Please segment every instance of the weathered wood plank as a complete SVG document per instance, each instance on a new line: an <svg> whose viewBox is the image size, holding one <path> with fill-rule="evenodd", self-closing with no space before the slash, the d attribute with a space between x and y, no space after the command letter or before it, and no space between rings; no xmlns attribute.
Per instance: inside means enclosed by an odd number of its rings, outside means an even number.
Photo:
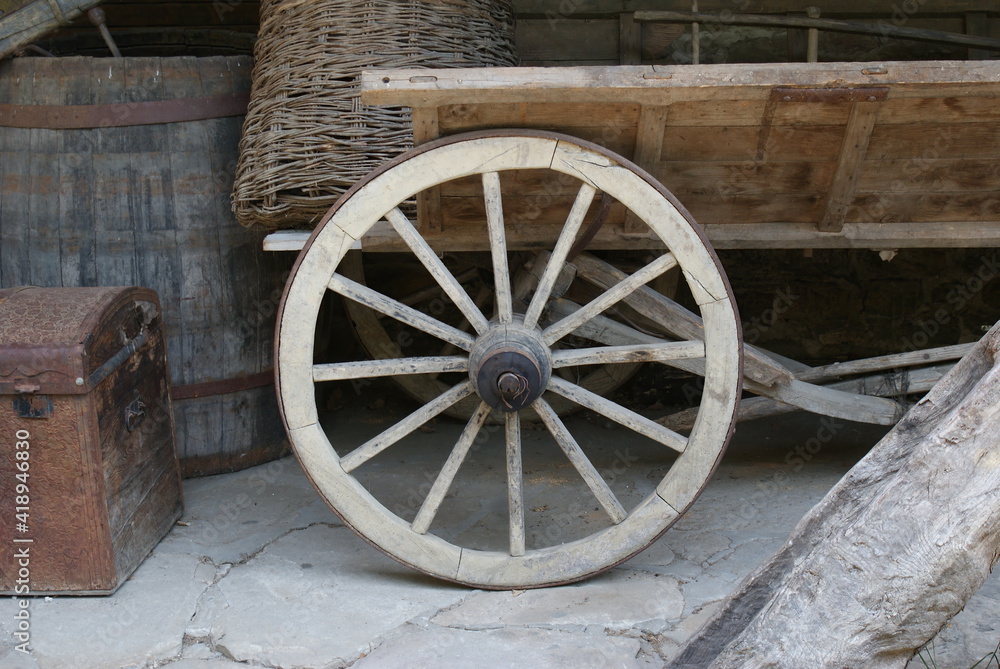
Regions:
<svg viewBox="0 0 1000 669"><path fill-rule="evenodd" d="M1000 125L994 122L941 125L932 119L926 119L922 122L902 125L877 125L871 139L868 156L870 160L932 159L941 158L964 159L987 159L996 157L996 147L1000 142Z"/></svg>
<svg viewBox="0 0 1000 669"><path fill-rule="evenodd" d="M463 104L474 98L478 104L530 102L606 102L656 104L701 100L767 100L775 87L788 86L828 88L833 81L837 87L890 86L893 97L940 97L996 95L1000 88L1000 63L992 61L963 61L961 65L943 66L939 61L881 62L877 66L867 63L781 63L704 65L694 69L684 66L633 66L565 68L462 68L436 71L431 79L424 70L383 70L362 73L361 94L363 103L414 106L441 106L447 104Z"/></svg>
<svg viewBox="0 0 1000 669"><path fill-rule="evenodd" d="M509 127L564 130L580 124L581 120L591 124L598 118L603 128L635 128L641 106L635 104L595 103L561 104L556 102L535 104L515 103L500 105L490 104L484 105L476 104L473 97L466 104L446 105L440 108L440 132L446 134L473 129Z"/></svg>
<svg viewBox="0 0 1000 669"><path fill-rule="evenodd" d="M885 397L899 397L900 389L905 387L907 395L921 394L929 391L953 366L946 364L909 371L905 374L882 374L826 384L824 388L846 392ZM742 421L779 415L801 410L799 407L764 396L741 399L737 420ZM691 428L698 415L698 408L695 407L669 415L657 421L672 430L685 430Z"/></svg>
<svg viewBox="0 0 1000 669"><path fill-rule="evenodd" d="M581 16L606 15L627 11L636 11L644 9L655 9L681 11L691 9L691 0L573 0L569 4L563 0L514 0L515 10L521 15L537 15L557 20ZM996 0L925 0L920 4L921 12L943 14L970 11L1000 12L1000 3ZM746 13L772 13L805 12L806 8L816 4L815 0L745 0L738 3L739 11ZM884 14L886 10L882 5L865 0L840 0L836 5L836 13L857 15L874 14ZM731 11L735 9L732 0L699 0L700 11Z"/></svg>
<svg viewBox="0 0 1000 669"><path fill-rule="evenodd" d="M826 199L824 212L817 229L827 232L839 232L843 227L849 206L852 202L879 110L879 102L856 102L846 128L836 171Z"/></svg>
<svg viewBox="0 0 1000 669"><path fill-rule="evenodd" d="M984 11L974 11L965 13L965 32L970 35L984 37L990 37L991 35L989 14ZM992 52L988 50L970 47L968 51L968 56L970 60L980 60L992 58Z"/></svg>
<svg viewBox="0 0 1000 669"><path fill-rule="evenodd" d="M971 343L889 355L838 363L812 368L795 374L797 379L805 381L821 382L840 377L886 370L960 359L975 347L975 343Z"/></svg>
<svg viewBox="0 0 1000 669"><path fill-rule="evenodd" d="M921 159L886 161L864 161L856 190L857 194L900 193L963 193L983 191L995 191L1000 180L1000 162L995 159Z"/></svg>
<svg viewBox="0 0 1000 669"><path fill-rule="evenodd" d="M790 194L825 194L833 178L836 167L835 162L777 161L773 162L727 161L663 161L651 171L667 188L681 199L682 203L687 203L690 195L728 196Z"/></svg>
<svg viewBox="0 0 1000 669"><path fill-rule="evenodd" d="M814 223L771 222L751 225L738 223L703 225L707 237L716 249L835 248L889 249L912 248L990 248L1000 246L1000 221L952 221L937 223L891 222L881 223L846 223L841 233L822 233L816 230ZM602 230L595 238L595 246L607 249L659 249L663 245L652 238L632 235L625 237L610 230ZM519 226L515 232L518 242L509 247L517 250L538 249L554 241L554 235L534 226ZM303 247L310 233L306 231L287 231L268 235L264 248L270 251L297 251ZM471 235L462 238L440 237L429 241L438 251L487 250L481 236ZM364 249L374 252L404 250L398 236L377 230L363 239Z"/></svg>
<svg viewBox="0 0 1000 669"><path fill-rule="evenodd" d="M619 16L619 64L624 65L640 65L642 60L642 49L641 45L642 39L642 26L634 20L634 12L622 12Z"/></svg>
<svg viewBox="0 0 1000 669"><path fill-rule="evenodd" d="M773 161L809 161L813 162L836 161L843 134L843 126L823 126L798 125L772 127L763 146L763 160L758 160L758 140L761 130L756 127L700 126L670 127L664 135L663 154L676 161L742 161L751 163Z"/></svg>
<svg viewBox="0 0 1000 669"><path fill-rule="evenodd" d="M737 587L699 631L677 653L669 669L826 666L831 667L905 667L917 649L932 638L980 587L998 561L996 530L1000 520L1000 469L996 465L995 445L1000 433L1000 328L999 324L803 518L783 547ZM816 628L821 625L828 633L817 638Z"/></svg>
<svg viewBox="0 0 1000 669"><path fill-rule="evenodd" d="M812 34L808 60L815 63L817 32L811 32L817 29L834 32L874 35L883 38L888 37L919 41L979 47L993 51L1000 51L1000 42L990 38L915 27L907 22L903 24L883 22L879 24L860 21L849 21L812 16L775 16L728 12L724 15L704 12L654 11L635 12L635 20L642 22L675 23L679 22L698 23L719 26L740 25L782 28L808 28ZM806 14L810 14L817 8L808 8Z"/></svg>
<svg viewBox="0 0 1000 669"><path fill-rule="evenodd" d="M640 105L635 103L589 102L512 102L508 104L475 104L472 95L466 103L444 105L440 110L440 127L444 134L473 129L503 127L526 127L561 130L579 125L581 119L601 119L601 126L611 128L634 128L637 124ZM891 97L883 103L878 119L879 125L906 125L931 120L942 125L965 123L997 122L1000 118L1000 109L991 95L942 96L938 95L923 98ZM734 99L679 101L670 104L670 127L705 126L726 127L759 126L767 101L759 99L746 100ZM806 125L817 126L845 126L850 115L852 104L837 102L783 102L776 107L771 123L773 127ZM737 90L730 95L738 96Z"/></svg>
<svg viewBox="0 0 1000 669"><path fill-rule="evenodd" d="M439 188L435 187L421 192L417 196L417 216L418 226L424 231L441 231L441 193ZM441 133L438 108L434 107L414 107L411 111L411 122L413 131L414 145L418 146L437 138Z"/></svg>
<svg viewBox="0 0 1000 669"><path fill-rule="evenodd" d="M885 194L868 194L857 196L848 213L848 221L861 223L887 221L911 221L915 223L932 222L944 222L958 220L993 222L995 226L1000 219L1000 191L977 193L933 193L925 195L917 193ZM961 234L961 229L956 229L956 234Z"/></svg>

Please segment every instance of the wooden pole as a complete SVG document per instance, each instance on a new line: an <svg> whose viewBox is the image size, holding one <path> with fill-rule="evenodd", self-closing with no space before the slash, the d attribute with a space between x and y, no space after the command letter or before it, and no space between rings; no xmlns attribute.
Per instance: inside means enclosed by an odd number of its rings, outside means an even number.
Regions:
<svg viewBox="0 0 1000 669"><path fill-rule="evenodd" d="M819 30L816 28L808 28L807 51L807 62L813 63L818 62L818 50ZM809 18L817 19L820 18L820 9L816 7L809 7L806 11Z"/></svg>
<svg viewBox="0 0 1000 669"><path fill-rule="evenodd" d="M955 615L984 582L1000 556L1000 326L999 322L798 525L783 548L735 589L711 619L682 647L667 669L871 667L899 669Z"/></svg>
<svg viewBox="0 0 1000 669"><path fill-rule="evenodd" d="M694 22L692 25L692 64L700 64L700 26L698 22ZM698 12L698 0L692 0L692 12Z"/></svg>
<svg viewBox="0 0 1000 669"><path fill-rule="evenodd" d="M665 11L636 11L635 20L639 22L660 22L675 23L692 22L715 24L810 28L839 32L868 34L973 47L995 51L1000 51L1000 40L996 39L955 33L898 26L890 22L868 23L864 22L794 16L743 14L728 14L724 17L718 14L699 12Z"/></svg>

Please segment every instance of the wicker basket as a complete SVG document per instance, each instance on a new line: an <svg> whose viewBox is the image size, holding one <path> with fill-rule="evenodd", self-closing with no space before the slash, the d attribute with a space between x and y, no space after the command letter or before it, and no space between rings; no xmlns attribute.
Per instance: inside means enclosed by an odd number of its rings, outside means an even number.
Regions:
<svg viewBox="0 0 1000 669"><path fill-rule="evenodd" d="M412 146L409 109L362 106L358 100L357 76L363 69L405 67L462 67L517 64L513 41L513 9L509 0L262 0L260 33L256 44L252 96L245 123L233 196L233 208L241 224L275 229L314 225L339 196L372 169Z"/></svg>

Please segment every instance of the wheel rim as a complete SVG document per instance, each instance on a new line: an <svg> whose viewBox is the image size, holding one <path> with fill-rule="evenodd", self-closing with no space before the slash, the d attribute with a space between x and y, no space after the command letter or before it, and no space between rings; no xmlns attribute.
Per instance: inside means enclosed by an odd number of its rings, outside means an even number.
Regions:
<svg viewBox="0 0 1000 669"><path fill-rule="evenodd" d="M597 146L552 133L518 131L457 136L429 144L399 158L358 184L326 215L300 256L282 301L277 340L278 391L284 420L295 452L315 487L347 525L394 559L439 577L484 588L534 587L578 580L621 563L650 544L686 510L711 476L732 431L742 368L739 322L731 292L717 259L696 225L665 189L635 166ZM553 374L535 381L543 389L603 415L679 453L652 493L627 510L618 500L543 396L530 404L607 516L609 526L581 539L553 546L526 546L520 411L503 412L509 525L506 550L480 550L454 544L428 532L438 508L492 409L480 401L413 520L395 515L361 484L353 473L429 419L475 393L482 361L504 346L482 344L503 329L519 332L514 350L523 357L529 341L542 344L546 363L556 368L602 361L671 360L704 357L706 391L691 435L685 437ZM611 290L569 314L543 322L557 270L544 272L525 314L515 313L512 304L499 173L512 170L550 169L581 181L574 205L551 254L561 265L597 192L603 192L623 203L670 249ZM471 176L482 178L498 308L495 319L488 319L449 275L396 205L437 184ZM455 371L469 373L473 374L373 439L339 456L320 424L313 383L400 373ZM680 266L704 319L704 341L686 341L611 350L607 347L565 352L552 351L561 338L599 317L605 309L676 264ZM321 301L329 289L455 345L459 355L314 366L313 333ZM402 306L335 272L351 245L383 218L389 221L472 324L471 335ZM515 369L501 363L495 379Z"/></svg>

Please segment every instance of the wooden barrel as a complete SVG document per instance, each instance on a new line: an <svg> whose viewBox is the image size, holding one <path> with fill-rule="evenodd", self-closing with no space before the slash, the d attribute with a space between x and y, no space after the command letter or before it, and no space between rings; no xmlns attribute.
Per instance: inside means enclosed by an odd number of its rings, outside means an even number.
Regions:
<svg viewBox="0 0 1000 669"><path fill-rule="evenodd" d="M22 285L51 286L140 285L157 290L164 310L179 452L184 476L195 476L230 471L267 461L285 453L286 444L273 390L272 359L273 317L290 260L262 252L261 236L236 224L230 202L242 122L250 88L251 57L244 56L197 58L19 58L0 63L0 288Z"/></svg>

